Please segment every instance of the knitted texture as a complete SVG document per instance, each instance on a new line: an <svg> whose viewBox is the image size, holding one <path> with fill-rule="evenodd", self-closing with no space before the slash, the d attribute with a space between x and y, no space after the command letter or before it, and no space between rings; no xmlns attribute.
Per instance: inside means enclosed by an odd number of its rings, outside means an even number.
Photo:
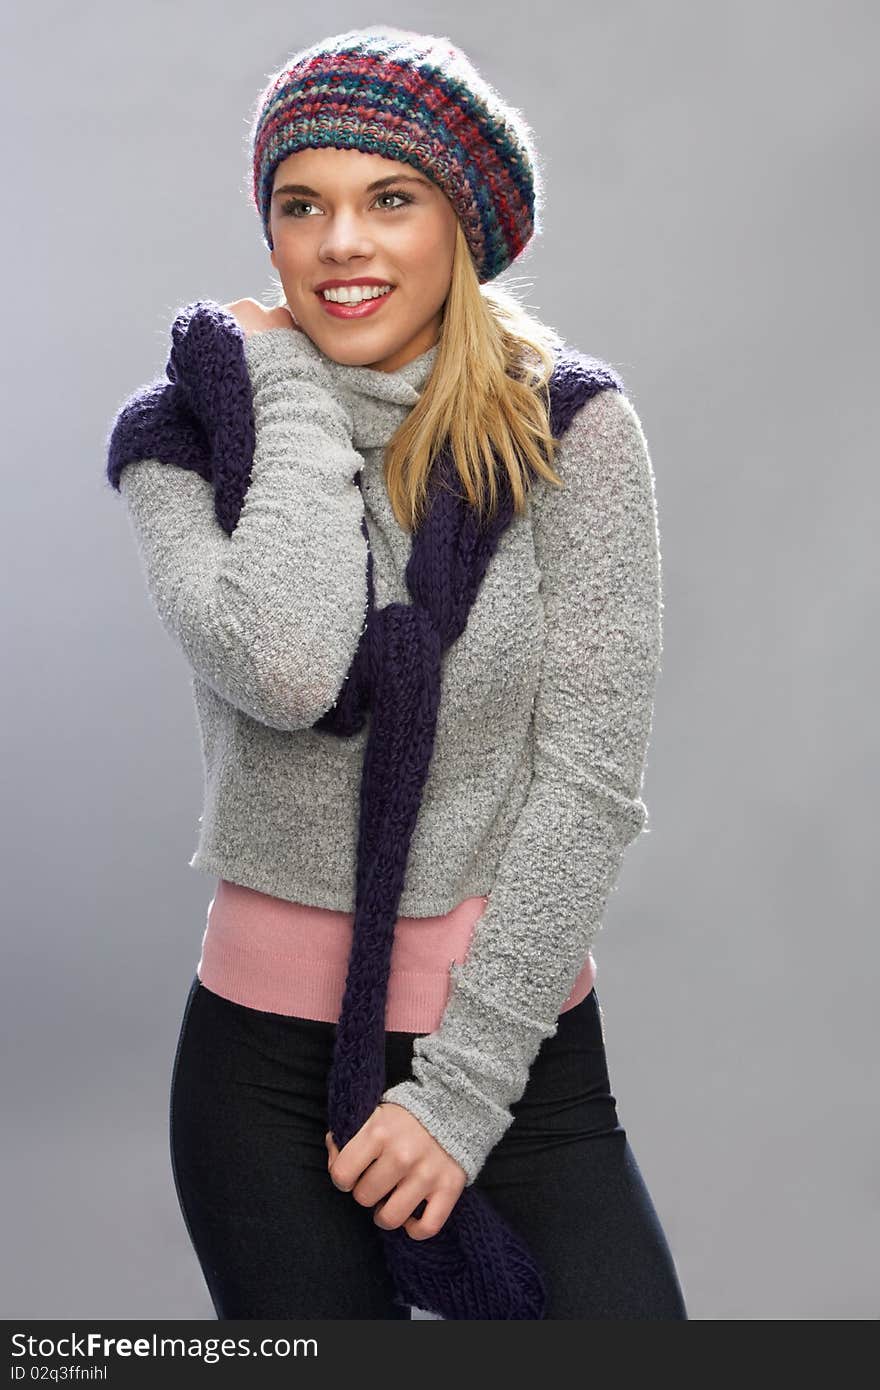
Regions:
<svg viewBox="0 0 880 1390"><path fill-rule="evenodd" d="M433 751L444 652L463 631L485 571L514 512L507 474L500 469L500 505L494 518L482 522L455 485L457 474L448 444L435 458L425 519L415 533L405 579L412 602L375 607L371 552L367 549L367 621L337 702L314 723L315 730L348 738L370 719L361 781L355 918L348 972L328 1085L328 1124L341 1150L379 1105L385 1082L385 1005L394 933L410 844ZM255 430L243 335L235 320L212 301L197 301L180 312L173 325L167 381L140 389L119 412L109 441L107 476L116 489L125 464L151 456L196 471L214 484L217 521L231 535L248 488ZM466 1187L439 1233L417 1243L401 1228L381 1232L398 1301L453 1319L532 1319L544 1316L547 1288L527 1246L479 1191ZM561 436L584 401L601 390L624 388L613 368L568 348L559 353L550 385L550 424L555 437Z"/></svg>
<svg viewBox="0 0 880 1390"><path fill-rule="evenodd" d="M502 100L465 55L447 39L384 26L348 31L295 53L271 79L260 96L251 125L252 200L261 218L266 244L273 249L270 222L271 197L275 169L286 157L303 148L357 149L409 164L437 184L453 204L470 247L480 283L494 279L522 253L532 236L541 232L542 181L535 143L523 114Z"/></svg>

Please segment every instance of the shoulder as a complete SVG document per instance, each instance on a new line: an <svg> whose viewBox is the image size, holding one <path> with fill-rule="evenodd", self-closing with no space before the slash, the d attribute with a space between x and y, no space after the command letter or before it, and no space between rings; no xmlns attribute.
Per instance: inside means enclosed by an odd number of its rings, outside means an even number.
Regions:
<svg viewBox="0 0 880 1390"><path fill-rule="evenodd" d="M545 575L569 573L573 566L595 575L612 565L631 573L633 565L649 577L655 574L659 549L659 534L654 473L645 434L635 405L623 389L609 388L598 391L580 404L559 440L551 465L561 481L560 485L540 477L533 483L531 516L536 558Z"/></svg>
<svg viewBox="0 0 880 1390"><path fill-rule="evenodd" d="M619 371L607 361L561 341L556 352L556 361L550 385L551 425L554 436L559 442L557 451L563 464L615 451L624 456L632 454L643 459L647 454L647 445L642 424Z"/></svg>
<svg viewBox="0 0 880 1390"><path fill-rule="evenodd" d="M563 431L556 436L558 441L552 465L562 482L561 486L541 479L535 489L536 515L550 511L556 518L569 510L582 517L585 506L595 513L605 507L618 508L628 503L654 504L655 478L645 431L634 403L623 389L605 385L586 399L575 409Z"/></svg>
<svg viewBox="0 0 880 1390"><path fill-rule="evenodd" d="M622 390L610 386L599 390L578 406L560 439L559 452L574 459L599 454L647 454L647 443L642 423L632 399Z"/></svg>

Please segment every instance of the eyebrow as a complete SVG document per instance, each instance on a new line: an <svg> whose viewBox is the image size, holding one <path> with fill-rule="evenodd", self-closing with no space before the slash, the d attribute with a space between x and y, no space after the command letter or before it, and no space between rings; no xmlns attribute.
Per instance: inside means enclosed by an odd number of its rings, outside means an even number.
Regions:
<svg viewBox="0 0 880 1390"><path fill-rule="evenodd" d="M404 182L421 184L430 187L430 183L427 179L417 176L395 175L376 180L367 185L366 191L371 192L395 184ZM318 191L304 184L285 184L275 189L272 195L273 198L287 194L300 194L310 197L322 197Z"/></svg>

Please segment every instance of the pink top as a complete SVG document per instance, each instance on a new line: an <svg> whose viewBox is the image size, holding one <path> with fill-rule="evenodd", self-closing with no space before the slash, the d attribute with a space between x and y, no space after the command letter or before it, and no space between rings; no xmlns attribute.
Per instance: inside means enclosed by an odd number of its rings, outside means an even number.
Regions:
<svg viewBox="0 0 880 1390"><path fill-rule="evenodd" d="M291 902L220 878L209 908L197 973L205 987L229 1000L260 1011L337 1023L341 1009L355 914ZM385 1021L386 1030L428 1034L440 1026L451 983L450 965L465 960L474 928L489 899L483 895L466 899L445 916L398 918L392 952ZM590 953L560 1013L580 1003L593 987L597 969Z"/></svg>

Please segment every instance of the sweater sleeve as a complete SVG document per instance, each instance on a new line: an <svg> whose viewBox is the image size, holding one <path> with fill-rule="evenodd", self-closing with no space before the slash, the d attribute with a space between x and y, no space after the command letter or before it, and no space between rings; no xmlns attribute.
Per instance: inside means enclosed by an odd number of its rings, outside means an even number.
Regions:
<svg viewBox="0 0 880 1390"><path fill-rule="evenodd" d="M559 444L554 465L565 487L548 484L533 493L533 530L546 617L542 670L534 713L536 754L530 791L503 856L486 908L476 925L466 960L452 967L449 999L438 1030L415 1039L411 1077L385 1091L381 1099L407 1108L466 1171L469 1186L514 1119L510 1108L522 1095L542 1041L557 1032L559 1013L587 956L618 874L625 849L644 827L648 812L640 797L661 654L661 573L654 476L640 420L624 394L610 388L584 402Z"/></svg>
<svg viewBox="0 0 880 1390"><path fill-rule="evenodd" d="M215 519L213 487L196 472L154 459L137 460L123 468L120 483L151 597L165 628L180 647L193 670L221 696L263 724L286 731L309 727L335 702L355 652L365 622L367 544L361 530L363 499L354 477L364 461L352 443L352 418L299 331L280 327L246 337L244 349L252 389L256 439L250 481L235 530L229 536Z"/></svg>

